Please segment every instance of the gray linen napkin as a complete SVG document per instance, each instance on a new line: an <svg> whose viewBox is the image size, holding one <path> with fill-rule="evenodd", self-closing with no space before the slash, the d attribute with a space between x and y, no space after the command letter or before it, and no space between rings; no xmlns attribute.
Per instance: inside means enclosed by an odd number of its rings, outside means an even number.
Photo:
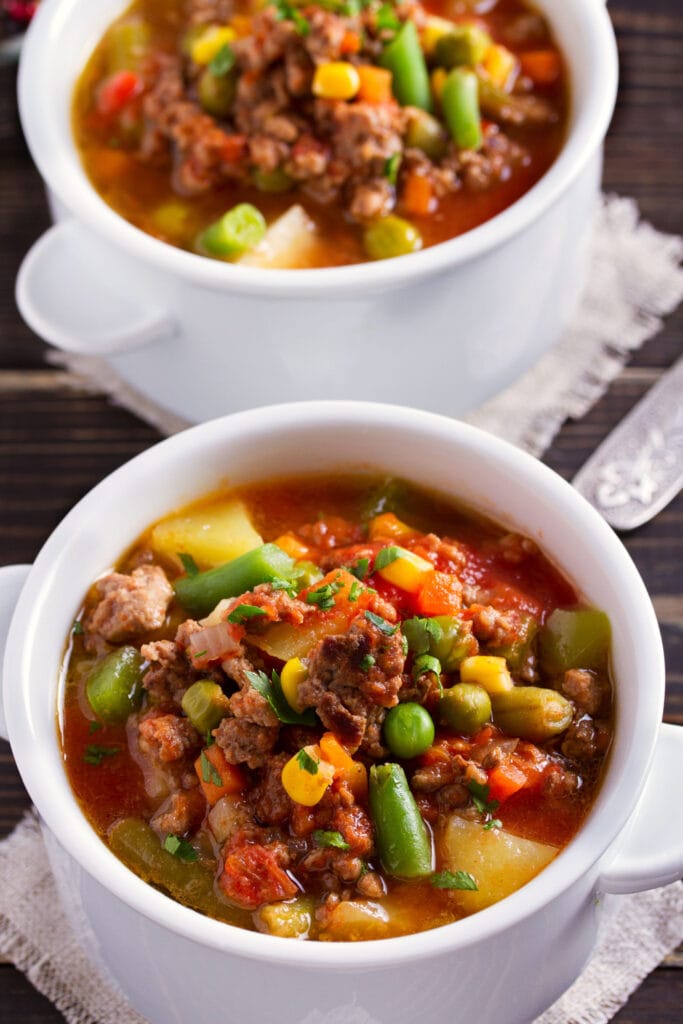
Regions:
<svg viewBox="0 0 683 1024"><path fill-rule="evenodd" d="M589 282L572 325L560 342L526 375L469 417L470 421L539 455L547 448L565 419L583 415L620 371L629 354L659 330L662 318L683 299L683 239L662 234L640 220L635 201L614 196L605 198L594 231ZM9 838L0 843L0 955L10 960L56 1005L70 1024L144 1024L110 982L97 973L61 911L35 816L29 814ZM596 951L579 979L535 1024L606 1024L655 966L683 940L683 885L679 882L665 888L631 896L610 897ZM186 424L112 376L111 369L99 359L53 355L53 360L67 366L73 386L102 392L169 434Z"/></svg>

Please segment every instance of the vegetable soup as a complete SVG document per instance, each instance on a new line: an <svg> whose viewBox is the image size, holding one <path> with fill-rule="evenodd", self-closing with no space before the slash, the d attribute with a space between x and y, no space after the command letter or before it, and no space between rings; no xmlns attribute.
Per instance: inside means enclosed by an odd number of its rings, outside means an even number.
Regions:
<svg viewBox="0 0 683 1024"><path fill-rule="evenodd" d="M265 0L136 0L100 41L75 88L72 125L84 168L101 196L130 223L169 243L206 256L252 266L293 268L341 265L404 255L462 234L494 216L524 194L546 171L561 149L567 120L567 75L546 19L520 0L401 0Z"/></svg>
<svg viewBox="0 0 683 1024"><path fill-rule="evenodd" d="M495 903L533 878L572 839L594 800L612 733L609 621L604 613L587 606L532 542L402 481L359 476L293 478L213 495L154 524L114 568L94 583L71 632L64 663L59 724L65 768L78 802L104 843L140 877L176 900L217 920L283 937L337 941L388 938L450 923Z"/></svg>

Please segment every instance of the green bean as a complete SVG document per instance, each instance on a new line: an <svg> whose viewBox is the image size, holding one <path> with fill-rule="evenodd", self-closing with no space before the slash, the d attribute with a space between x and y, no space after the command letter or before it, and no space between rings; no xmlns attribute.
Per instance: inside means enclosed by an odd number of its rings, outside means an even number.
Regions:
<svg viewBox="0 0 683 1024"><path fill-rule="evenodd" d="M395 763L371 766L369 776L369 801L371 814L375 828L376 847L383 867L389 874L403 878L425 877L433 872L433 858L430 837L406 778L403 768Z"/></svg>
<svg viewBox="0 0 683 1024"><path fill-rule="evenodd" d="M563 732L571 723L573 715L573 708L571 703L559 693L553 690L532 686L517 686L508 691L491 694L494 723L508 735L535 742L543 742Z"/></svg>
<svg viewBox="0 0 683 1024"><path fill-rule="evenodd" d="M149 46L150 38L150 32L149 25L143 20L139 18L131 18L115 24L107 31L106 42L107 68L110 74L123 70L137 71L144 56Z"/></svg>
<svg viewBox="0 0 683 1024"><path fill-rule="evenodd" d="M442 109L451 135L458 147L462 149L475 150L480 149L483 141L478 96L478 79L474 72L457 68L449 73L444 84L441 96Z"/></svg>
<svg viewBox="0 0 683 1024"><path fill-rule="evenodd" d="M260 211L250 203L239 203L201 233L197 241L200 251L219 258L230 259L254 248L264 237L266 230L266 222Z"/></svg>
<svg viewBox="0 0 683 1024"><path fill-rule="evenodd" d="M210 114L216 117L225 117L229 114L235 97L236 89L235 78L229 74L216 77L207 66L202 72L197 85L198 98L203 109Z"/></svg>
<svg viewBox="0 0 683 1024"><path fill-rule="evenodd" d="M217 896L214 887L214 866L201 861L186 862L164 850L155 832L141 819L130 818L119 821L109 834L109 844L113 852L129 867L144 880L163 889L175 900L211 917L244 927L251 927L251 914L231 907Z"/></svg>
<svg viewBox="0 0 683 1024"><path fill-rule="evenodd" d="M422 246L422 239L418 230L409 222L392 214L370 224L364 231L363 242L367 255L373 260L391 258L408 254L419 250Z"/></svg>
<svg viewBox="0 0 683 1024"><path fill-rule="evenodd" d="M405 140L407 147L421 149L431 160L438 160L446 153L447 143L444 131L439 121L427 112L416 110L410 121L406 133Z"/></svg>
<svg viewBox="0 0 683 1024"><path fill-rule="evenodd" d="M434 722L426 709L417 703L404 702L388 710L383 726L384 740L391 753L400 758L409 759L423 754L433 743L435 733Z"/></svg>
<svg viewBox="0 0 683 1024"><path fill-rule="evenodd" d="M556 609L548 619L538 636L538 649L540 661L543 668L550 673L559 673L571 668L599 669L605 666L608 657L611 633L609 617L603 612L595 609L566 610Z"/></svg>
<svg viewBox="0 0 683 1024"><path fill-rule="evenodd" d="M480 63L492 41L490 35L475 24L464 24L458 26L454 26L453 31L444 35L437 41L434 52L434 62L438 65L450 69L462 65L474 65Z"/></svg>
<svg viewBox="0 0 683 1024"><path fill-rule="evenodd" d="M385 48L380 58L380 64L392 72L392 89L396 98L402 106L413 106L428 110L432 109L432 99L429 78L426 64L415 25L412 20L407 20L390 43Z"/></svg>
<svg viewBox="0 0 683 1024"><path fill-rule="evenodd" d="M129 714L140 706L142 699L142 670L143 660L137 649L131 646L124 646L113 651L94 667L89 675L86 686L87 699L94 713L105 722L112 723L123 722Z"/></svg>
<svg viewBox="0 0 683 1024"><path fill-rule="evenodd" d="M490 721L492 712L491 698L485 689L477 684L465 683L459 683L445 690L439 703L439 716L444 724L459 734L472 735L478 731L486 722Z"/></svg>
<svg viewBox="0 0 683 1024"><path fill-rule="evenodd" d="M290 580L294 573L294 562L283 550L273 543L267 543L248 552L229 562L193 576L184 576L174 582L174 589L178 600L194 617L202 617L212 610L222 599L241 595L262 583Z"/></svg>
<svg viewBox="0 0 683 1024"><path fill-rule="evenodd" d="M220 685L212 680L205 679L196 681L185 692L181 701L182 708L190 722L200 733L205 734L217 727L220 722L229 712L230 707L229 700L225 695Z"/></svg>

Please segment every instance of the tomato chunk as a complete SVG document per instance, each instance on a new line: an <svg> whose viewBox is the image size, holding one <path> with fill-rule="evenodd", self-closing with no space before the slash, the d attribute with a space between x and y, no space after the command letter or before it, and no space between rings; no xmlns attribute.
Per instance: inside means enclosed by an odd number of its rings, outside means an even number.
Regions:
<svg viewBox="0 0 683 1024"><path fill-rule="evenodd" d="M226 857L219 883L226 896L237 905L250 910L256 909L263 904L293 897L298 891L296 885L279 864L276 853L271 849L258 845L246 844L231 851Z"/></svg>
<svg viewBox="0 0 683 1024"><path fill-rule="evenodd" d="M132 71L124 69L116 72L104 80L98 92L97 99L97 111L104 116L112 116L121 112L126 105L141 92L143 83L139 75Z"/></svg>

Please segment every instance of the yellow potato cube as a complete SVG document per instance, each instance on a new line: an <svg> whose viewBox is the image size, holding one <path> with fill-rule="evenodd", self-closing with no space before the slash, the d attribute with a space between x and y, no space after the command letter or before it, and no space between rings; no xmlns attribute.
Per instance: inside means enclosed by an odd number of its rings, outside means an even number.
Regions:
<svg viewBox="0 0 683 1024"><path fill-rule="evenodd" d="M229 499L210 504L184 514L168 518L157 524L151 531L150 542L154 552L175 560L179 553L190 554L201 570L223 564L261 545L264 540L254 528L242 502L236 499Z"/></svg>
<svg viewBox="0 0 683 1024"><path fill-rule="evenodd" d="M417 592L424 582L427 575L431 574L434 570L432 563L412 552L402 548L383 549L383 551L392 550L399 552L398 556L388 563L377 570L378 574L384 579L405 591L412 593ZM381 561L382 552L377 557Z"/></svg>

